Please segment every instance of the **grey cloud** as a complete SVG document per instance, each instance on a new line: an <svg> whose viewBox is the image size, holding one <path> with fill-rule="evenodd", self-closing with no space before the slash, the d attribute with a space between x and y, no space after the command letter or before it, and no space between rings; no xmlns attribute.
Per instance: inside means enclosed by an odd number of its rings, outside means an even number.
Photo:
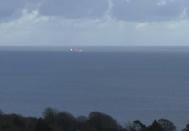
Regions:
<svg viewBox="0 0 189 131"><path fill-rule="evenodd" d="M46 0L43 4L40 10L42 14L49 15L58 16L62 16L66 17L71 18L90 17L99 17L103 15L107 8L108 4L107 5L107 0Z"/></svg>
<svg viewBox="0 0 189 131"><path fill-rule="evenodd" d="M108 9L108 0L0 0L1 4L0 5L0 20L7 18L13 15L20 10L24 8L28 8L31 9L37 7L39 8L40 14L50 16L57 16L69 18L96 18L104 16ZM187 8L189 7L189 0L109 0L112 1L113 5L111 12L111 16L119 20L134 21L164 21L178 19L180 15L182 18L183 16L187 18L189 13ZM167 1L162 4L157 4L162 1ZM38 6L39 4L40 2L40 6Z"/></svg>
<svg viewBox="0 0 189 131"><path fill-rule="evenodd" d="M119 20L136 21L161 21L172 20L177 19L182 12L184 8L185 8L189 7L189 1L187 0L111 0L114 6L113 7L111 13L112 17L113 17ZM108 0L55 0L46 0L46 1L41 8L41 13L47 15L63 16L69 18L94 18L103 16L106 11L107 11L108 7ZM157 2L162 2L160 1L165 1L166 4L161 6L157 4L159 3ZM187 12L185 12L187 17L188 10Z"/></svg>
<svg viewBox="0 0 189 131"><path fill-rule="evenodd" d="M2 19L10 17L15 13L18 12L16 11L24 7L26 3L26 1L24 0L0 0L0 19Z"/></svg>
<svg viewBox="0 0 189 131"><path fill-rule="evenodd" d="M171 1L169 0L166 4L161 6L157 3L161 1L159 0L130 0L130 2L125 2L125 0L120 0L118 1L114 1L115 4L112 13L113 11L113 16L117 18L118 19L133 21L161 21L177 19L177 18L180 14L185 6L189 6L189 2L188 1L180 0Z"/></svg>
<svg viewBox="0 0 189 131"><path fill-rule="evenodd" d="M120 21L113 19L69 19L62 17L52 17L41 15L37 9L35 9L32 11L25 10L21 16L13 20L5 22L0 22L0 37L1 41L0 45L54 45L52 46L61 45L160 45L188 45L189 39L187 35L189 31L189 19L184 19L175 21L153 22L138 22ZM111 10L113 6L109 2L109 9ZM105 12L111 13L109 10Z"/></svg>

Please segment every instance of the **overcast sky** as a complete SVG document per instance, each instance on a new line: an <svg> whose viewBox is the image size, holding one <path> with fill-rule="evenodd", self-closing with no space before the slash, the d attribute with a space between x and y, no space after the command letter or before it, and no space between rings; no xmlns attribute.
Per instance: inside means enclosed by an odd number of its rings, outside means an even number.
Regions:
<svg viewBox="0 0 189 131"><path fill-rule="evenodd" d="M188 38L189 30L189 0L0 0L0 45L51 45L55 46L66 45L137 45L189 45L189 36Z"/></svg>

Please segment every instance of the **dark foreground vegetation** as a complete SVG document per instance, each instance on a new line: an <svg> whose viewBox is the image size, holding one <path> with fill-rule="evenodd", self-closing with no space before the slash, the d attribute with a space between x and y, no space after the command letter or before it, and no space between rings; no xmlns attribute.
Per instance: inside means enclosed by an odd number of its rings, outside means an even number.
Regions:
<svg viewBox="0 0 189 131"><path fill-rule="evenodd" d="M171 121L164 119L156 120L152 122L153 123L147 126L138 120L137 120L130 123L125 126L121 126L117 121L110 116L106 114L98 112L92 112L87 116L80 116L76 118L72 114L65 112L59 112L54 109L50 108L48 108L43 112L43 117L39 118L31 117L24 117L20 115L16 114L5 114L1 112L0 115L0 131L176 131L176 127ZM182 130L183 131L189 131L189 124Z"/></svg>

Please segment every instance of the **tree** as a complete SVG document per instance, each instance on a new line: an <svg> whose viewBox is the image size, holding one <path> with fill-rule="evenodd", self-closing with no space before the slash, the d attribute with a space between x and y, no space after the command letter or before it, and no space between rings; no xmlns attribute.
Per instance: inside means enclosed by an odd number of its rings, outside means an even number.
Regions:
<svg viewBox="0 0 189 131"><path fill-rule="evenodd" d="M181 131L189 131L189 124L185 125L187 126Z"/></svg>
<svg viewBox="0 0 189 131"><path fill-rule="evenodd" d="M43 117L46 121L51 123L55 122L55 119L57 114L57 110L49 107L48 109L47 107L43 113Z"/></svg>
<svg viewBox="0 0 189 131"><path fill-rule="evenodd" d="M36 131L52 131L51 127L43 120L41 119L39 119L36 125L35 130Z"/></svg>
<svg viewBox="0 0 189 131"><path fill-rule="evenodd" d="M137 120L135 121L134 121L131 123L127 125L126 129L130 131L143 131L147 128L146 127L143 123L138 120Z"/></svg>
<svg viewBox="0 0 189 131"><path fill-rule="evenodd" d="M76 131L77 129L77 121L75 117L71 114L66 112L60 112L58 113L57 114L55 120L56 124L62 128L63 130L68 131Z"/></svg>
<svg viewBox="0 0 189 131"><path fill-rule="evenodd" d="M161 125L155 120L152 124L153 125L150 125L147 129L147 131L165 131Z"/></svg>
<svg viewBox="0 0 189 131"><path fill-rule="evenodd" d="M79 130L83 130L83 128L84 128L86 123L88 119L86 116L81 116L77 117L77 125Z"/></svg>
<svg viewBox="0 0 189 131"><path fill-rule="evenodd" d="M113 130L117 130L121 127L117 124L116 120L115 120L110 116L106 114L98 112L93 112L89 114L89 118L87 122L88 127L92 128L94 130L100 131Z"/></svg>
<svg viewBox="0 0 189 131"><path fill-rule="evenodd" d="M176 131L176 126L170 121L166 119L159 119L157 122L160 124L165 131Z"/></svg>

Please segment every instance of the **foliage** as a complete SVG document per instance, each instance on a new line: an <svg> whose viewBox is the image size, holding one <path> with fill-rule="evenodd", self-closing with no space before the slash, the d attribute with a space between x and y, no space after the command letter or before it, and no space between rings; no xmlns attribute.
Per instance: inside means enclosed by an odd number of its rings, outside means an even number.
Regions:
<svg viewBox="0 0 189 131"><path fill-rule="evenodd" d="M130 123L125 127L121 126L116 120L109 115L104 113L98 112L91 112L88 116L84 116L74 117L71 113L65 112L59 112L55 109L51 108L47 108L43 113L43 117L41 118L29 117L24 117L20 115L16 114L10 114L0 113L0 131L176 131L176 126L170 121L166 119L160 119L157 121L155 120L151 125L147 126L140 121L138 120L134 121ZM181 131L189 131L189 124L187 124L185 128Z"/></svg>
<svg viewBox="0 0 189 131"><path fill-rule="evenodd" d="M163 128L165 131L176 131L176 127L173 122L170 121L166 119L159 119L158 122Z"/></svg>

